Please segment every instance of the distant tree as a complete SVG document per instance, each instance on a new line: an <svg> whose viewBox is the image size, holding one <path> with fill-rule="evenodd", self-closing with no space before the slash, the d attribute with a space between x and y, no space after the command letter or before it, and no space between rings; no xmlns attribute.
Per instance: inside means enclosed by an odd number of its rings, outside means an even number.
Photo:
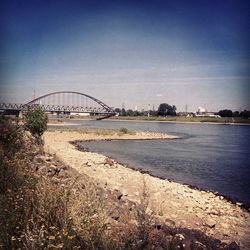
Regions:
<svg viewBox="0 0 250 250"><path fill-rule="evenodd" d="M130 109L128 110L126 111L128 112L126 112L128 116L133 116L134 115L134 111Z"/></svg>
<svg viewBox="0 0 250 250"><path fill-rule="evenodd" d="M244 111L240 113L240 117L248 119L250 116L250 111L246 110L244 110Z"/></svg>
<svg viewBox="0 0 250 250"><path fill-rule="evenodd" d="M174 105L172 106L166 103L163 103L159 105L157 114L160 116L168 116L166 115L175 116L176 114L176 106Z"/></svg>
<svg viewBox="0 0 250 250"><path fill-rule="evenodd" d="M157 114L158 112L154 110L150 110L150 116L157 116Z"/></svg>
<svg viewBox="0 0 250 250"><path fill-rule="evenodd" d="M141 116L142 115L141 112L140 112L136 110L135 112L134 110L134 116Z"/></svg>
<svg viewBox="0 0 250 250"><path fill-rule="evenodd" d="M41 138L42 134L46 131L47 127L47 123L48 119L47 114L43 112L40 108L37 108L33 110L29 110L25 116L25 120L24 125L26 129L30 131L32 135L36 138L39 143L41 142Z"/></svg>
<svg viewBox="0 0 250 250"><path fill-rule="evenodd" d="M240 115L239 111L235 111L234 113L233 111L233 117L240 117Z"/></svg>
<svg viewBox="0 0 250 250"><path fill-rule="evenodd" d="M123 108L122 108L121 112L121 116L126 116L127 114L126 110Z"/></svg>
<svg viewBox="0 0 250 250"><path fill-rule="evenodd" d="M115 112L119 114L120 116L121 114L121 109L119 108L115 108Z"/></svg>
<svg viewBox="0 0 250 250"><path fill-rule="evenodd" d="M221 110L217 113L222 117L232 117L233 115L233 114L232 110L224 109L225 110Z"/></svg>

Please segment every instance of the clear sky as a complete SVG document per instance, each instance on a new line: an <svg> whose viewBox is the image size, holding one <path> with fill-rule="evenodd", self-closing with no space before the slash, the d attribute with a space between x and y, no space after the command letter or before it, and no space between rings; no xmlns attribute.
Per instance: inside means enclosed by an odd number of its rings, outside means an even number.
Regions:
<svg viewBox="0 0 250 250"><path fill-rule="evenodd" d="M1 71L0 80L0 102L26 102L32 99L32 91L34 87L37 96L51 92L63 90L77 91L91 95L114 107L121 107L123 102L126 108L146 108L149 103L157 108L160 103L164 102L177 105L177 111L183 111L187 103L189 111L196 111L199 105L205 107L212 111L225 108L236 110L250 109L250 42L249 1L237 0L209 0L205 1L155 0L149 1L137 0L129 1L91 0L87 1L41 0L26 1L22 0L1 1L0 30L1 34L0 55L0 67Z"/></svg>

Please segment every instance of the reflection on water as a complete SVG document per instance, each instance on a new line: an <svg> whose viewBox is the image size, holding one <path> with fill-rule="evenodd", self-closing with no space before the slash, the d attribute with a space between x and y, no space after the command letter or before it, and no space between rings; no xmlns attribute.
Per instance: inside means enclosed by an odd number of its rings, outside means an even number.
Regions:
<svg viewBox="0 0 250 250"><path fill-rule="evenodd" d="M116 128L125 127L131 130L138 130L168 133L179 135L183 139L169 140L135 141L117 141L83 142L84 147L88 147L92 151L98 152L112 157L121 162L138 169L140 168L148 171L155 175L168 179L172 179L182 183L186 183L197 186L204 189L216 191L222 194L230 197L234 200L238 200L250 205L250 159L249 155L250 137L250 126L217 125L193 124L186 124L151 122L130 122L108 121L79 121L77 127Z"/></svg>

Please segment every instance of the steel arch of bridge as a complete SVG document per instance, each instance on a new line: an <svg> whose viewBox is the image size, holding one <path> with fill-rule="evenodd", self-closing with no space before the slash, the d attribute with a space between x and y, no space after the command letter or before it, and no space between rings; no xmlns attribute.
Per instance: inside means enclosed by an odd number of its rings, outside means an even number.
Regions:
<svg viewBox="0 0 250 250"><path fill-rule="evenodd" d="M78 92L72 91L58 91L41 96L25 104L19 104L11 103L13 104L1 103L0 106L0 110L13 110L26 111L33 108L40 107L43 111L48 112L66 112L85 113L96 114L100 115L105 116L104 118L112 116L116 114L114 110L110 107L98 99L86 94ZM82 101L81 98L86 98L82 100L88 102L89 98L93 102L92 106L84 105L71 105L63 103L64 104L56 103L45 103L46 98L58 98L59 102L61 97L65 103L65 94L68 95L68 101L72 103L74 101L71 95L76 95L76 99ZM97 103L98 107L94 107Z"/></svg>

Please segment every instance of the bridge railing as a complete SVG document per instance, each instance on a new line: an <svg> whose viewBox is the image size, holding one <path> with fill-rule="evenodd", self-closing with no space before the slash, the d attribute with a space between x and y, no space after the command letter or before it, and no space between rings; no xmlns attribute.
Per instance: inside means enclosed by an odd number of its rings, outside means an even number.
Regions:
<svg viewBox="0 0 250 250"><path fill-rule="evenodd" d="M71 106L67 105L67 106L62 105L58 105L38 104L26 104L6 103L0 103L0 110L10 110L23 111L27 111L31 109L40 108L45 112L68 112L81 113L100 114L107 115L105 114L114 115L117 114L113 111L108 111L106 110L102 107L91 107L75 106Z"/></svg>

